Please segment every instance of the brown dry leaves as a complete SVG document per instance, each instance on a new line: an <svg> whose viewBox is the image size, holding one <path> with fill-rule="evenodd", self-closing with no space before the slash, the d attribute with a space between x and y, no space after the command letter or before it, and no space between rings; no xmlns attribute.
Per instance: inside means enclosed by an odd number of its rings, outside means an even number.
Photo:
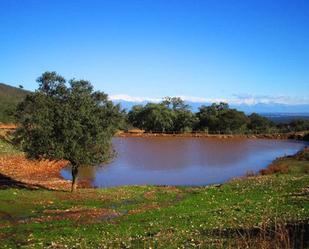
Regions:
<svg viewBox="0 0 309 249"><path fill-rule="evenodd" d="M51 189L59 189L57 190L69 189L70 185L70 182L61 178L60 174L60 170L67 165L67 161L60 161L38 160L30 160L26 159L24 155L16 155L14 156L6 156L0 157L0 173L10 178L15 181L19 181L30 186L36 186ZM6 182L0 182L0 186L4 184Z"/></svg>
<svg viewBox="0 0 309 249"><path fill-rule="evenodd" d="M0 129L16 129L17 127L17 125L12 123L0 123Z"/></svg>

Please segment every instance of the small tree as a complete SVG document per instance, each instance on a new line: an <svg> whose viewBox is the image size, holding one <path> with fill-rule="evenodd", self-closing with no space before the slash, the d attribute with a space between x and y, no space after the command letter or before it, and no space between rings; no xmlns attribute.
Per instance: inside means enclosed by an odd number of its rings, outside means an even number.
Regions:
<svg viewBox="0 0 309 249"><path fill-rule="evenodd" d="M143 129L145 128L144 125L145 120L144 119L145 112L144 111L144 106L140 105L136 105L132 107L132 108L129 112L127 116L128 116L128 120L133 126L138 128Z"/></svg>
<svg viewBox="0 0 309 249"><path fill-rule="evenodd" d="M248 125L248 127L252 132L257 133L267 133L275 129L275 127L273 123L268 119L256 113L252 113L252 114L248 116L248 117L250 121Z"/></svg>
<svg viewBox="0 0 309 249"><path fill-rule="evenodd" d="M18 121L20 125L16 132L15 138L21 145L26 154L30 158L45 158L55 160L65 159L71 164L72 172L72 192L76 189L78 172L79 167L85 165L96 165L100 163L105 162L111 158L113 154L111 147L111 139L122 117L119 106L115 106L112 102L107 99L107 95L100 91L95 92L90 82L83 80L69 80L69 87L66 86L66 80L55 72L45 72L42 76L38 78L39 88L35 93L28 95L23 102L18 105L16 115Z"/></svg>
<svg viewBox="0 0 309 249"><path fill-rule="evenodd" d="M244 113L236 110L237 109L230 109L228 104L222 102L218 104L214 103L209 106L200 106L198 114L197 112L197 117L199 121L197 126L199 130L209 129L210 133L216 133L220 132L227 133L234 133L232 132L241 133L246 130L246 126L248 122L248 119Z"/></svg>
<svg viewBox="0 0 309 249"><path fill-rule="evenodd" d="M185 110L189 109L189 106L185 104L184 100L183 100L179 97L170 97L166 96L168 97L164 97L163 101L161 103L167 107L173 110Z"/></svg>

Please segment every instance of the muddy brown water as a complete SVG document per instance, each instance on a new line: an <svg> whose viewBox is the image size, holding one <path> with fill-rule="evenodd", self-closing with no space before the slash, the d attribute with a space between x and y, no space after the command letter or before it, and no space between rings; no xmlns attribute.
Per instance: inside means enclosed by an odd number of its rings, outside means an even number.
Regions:
<svg viewBox="0 0 309 249"><path fill-rule="evenodd" d="M265 167L277 157L294 154L306 146L304 142L289 140L247 139L227 139L205 138L177 138L172 137L150 138L126 137L128 138L114 138L113 145L117 155L111 163L94 167L81 167L79 174L79 179L90 181L93 187L107 187L125 185L188 185L192 186L205 185L224 182L234 177L242 176L251 171L256 172ZM71 179L70 169L66 168L61 171L62 176L66 179Z"/></svg>

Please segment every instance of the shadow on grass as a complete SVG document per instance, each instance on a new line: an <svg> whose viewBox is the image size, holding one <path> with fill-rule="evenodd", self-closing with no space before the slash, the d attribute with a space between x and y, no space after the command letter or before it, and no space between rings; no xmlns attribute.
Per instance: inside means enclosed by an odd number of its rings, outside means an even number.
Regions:
<svg viewBox="0 0 309 249"><path fill-rule="evenodd" d="M62 190L58 190L47 188L39 184L30 184L19 181L14 179L10 177L0 173L0 190L2 189L6 189L13 188L18 189L37 190L46 190L60 192L67 192L69 191Z"/></svg>

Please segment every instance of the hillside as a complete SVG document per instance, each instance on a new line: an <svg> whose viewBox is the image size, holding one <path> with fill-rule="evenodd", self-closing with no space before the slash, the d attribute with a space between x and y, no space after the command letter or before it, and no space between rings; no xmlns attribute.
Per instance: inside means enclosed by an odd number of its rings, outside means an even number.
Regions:
<svg viewBox="0 0 309 249"><path fill-rule="evenodd" d="M13 122L14 121L12 115L10 114L14 109L18 103L22 101L25 96L31 92L18 88L14 87L1 83L0 84L0 122L5 123Z"/></svg>

